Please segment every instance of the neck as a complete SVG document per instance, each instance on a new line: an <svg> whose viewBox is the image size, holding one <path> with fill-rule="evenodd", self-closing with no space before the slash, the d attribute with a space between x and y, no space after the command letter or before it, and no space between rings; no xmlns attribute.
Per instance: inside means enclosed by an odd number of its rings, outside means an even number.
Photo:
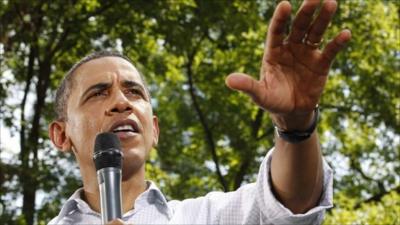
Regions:
<svg viewBox="0 0 400 225"><path fill-rule="evenodd" d="M122 206L123 214L132 209L133 209L135 200L140 194L146 190L147 186L145 178L144 164L137 172L126 178L122 180L121 188L122 196ZM84 194L83 198L93 210L100 213L101 210L100 205L100 197L99 188L96 182L84 182Z"/></svg>

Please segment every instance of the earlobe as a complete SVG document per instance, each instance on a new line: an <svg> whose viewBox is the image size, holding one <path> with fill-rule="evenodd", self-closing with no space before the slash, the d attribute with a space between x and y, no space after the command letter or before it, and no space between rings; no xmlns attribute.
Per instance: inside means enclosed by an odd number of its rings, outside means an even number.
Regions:
<svg viewBox="0 0 400 225"><path fill-rule="evenodd" d="M157 145L158 144L159 134L160 130L159 132L158 120L157 116L153 116L153 147Z"/></svg>
<svg viewBox="0 0 400 225"><path fill-rule="evenodd" d="M67 152L71 150L71 143L70 139L66 134L66 123L62 121L53 121L49 126L49 135L52 142L59 150L63 152Z"/></svg>

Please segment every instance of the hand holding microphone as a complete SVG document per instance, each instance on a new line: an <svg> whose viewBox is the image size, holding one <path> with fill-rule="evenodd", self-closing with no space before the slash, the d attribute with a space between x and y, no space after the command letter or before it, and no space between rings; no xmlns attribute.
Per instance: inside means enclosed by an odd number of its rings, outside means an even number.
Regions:
<svg viewBox="0 0 400 225"><path fill-rule="evenodd" d="M115 219L113 220L108 222L106 225L125 225L125 223L120 219Z"/></svg>
<svg viewBox="0 0 400 225"><path fill-rule="evenodd" d="M101 211L102 223L105 224L112 220L122 218L121 186L121 172L123 153L122 155L119 138L113 133L108 132L104 133L101 133L96 136L93 159L95 164L99 186L101 207Z"/></svg>

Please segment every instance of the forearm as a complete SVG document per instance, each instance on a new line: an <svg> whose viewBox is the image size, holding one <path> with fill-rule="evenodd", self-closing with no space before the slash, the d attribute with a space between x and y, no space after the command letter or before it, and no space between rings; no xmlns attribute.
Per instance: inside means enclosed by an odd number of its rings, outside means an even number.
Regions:
<svg viewBox="0 0 400 225"><path fill-rule="evenodd" d="M322 157L318 139L318 133L314 130L310 137L297 143L291 143L276 135L275 142L275 149L272 156L271 167L272 186L277 197L284 205L295 213L302 213L315 206L318 201L322 191L323 170L322 167ZM307 130L314 126L318 118L317 111L313 111L309 113L284 115L271 114L273 122L281 129L292 131L296 130L301 131Z"/></svg>
<svg viewBox="0 0 400 225"><path fill-rule="evenodd" d="M277 136L275 143L275 149L272 156L271 169L272 186L277 197L285 206L295 213L302 213L315 206L318 202L322 191L323 179L322 157L318 139L317 131L314 131L312 135L307 139L301 142L294 144L288 142Z"/></svg>

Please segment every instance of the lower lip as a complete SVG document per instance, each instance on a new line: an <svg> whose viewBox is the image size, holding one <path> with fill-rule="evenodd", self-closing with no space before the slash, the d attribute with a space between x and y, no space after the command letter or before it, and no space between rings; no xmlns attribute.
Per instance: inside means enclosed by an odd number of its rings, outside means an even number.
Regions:
<svg viewBox="0 0 400 225"><path fill-rule="evenodd" d="M134 137L138 135L138 133L130 132L116 132L115 134L117 135L120 140L126 139Z"/></svg>

